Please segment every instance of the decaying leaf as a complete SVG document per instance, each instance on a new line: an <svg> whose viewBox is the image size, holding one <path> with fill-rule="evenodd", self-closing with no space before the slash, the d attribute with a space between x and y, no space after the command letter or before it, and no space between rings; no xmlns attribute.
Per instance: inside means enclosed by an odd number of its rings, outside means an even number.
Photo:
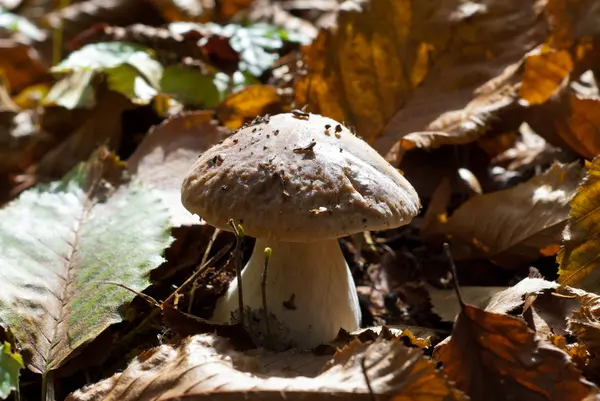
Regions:
<svg viewBox="0 0 600 401"><path fill-rule="evenodd" d="M458 259L490 257L498 263L511 266L540 258L542 249L560 242L560 234L568 218L569 210L569 203L575 192L581 176L581 168L577 163L567 164L554 163L546 172L512 188L475 197L467 201L454 212L443 229L452 237L453 255Z"/></svg>
<svg viewBox="0 0 600 401"><path fill-rule="evenodd" d="M11 39L0 39L0 68L9 82L11 91L18 91L23 89L30 85L48 77L48 67L42 57L36 50L25 44Z"/></svg>
<svg viewBox="0 0 600 401"><path fill-rule="evenodd" d="M235 94L231 95L218 106L216 111L219 119L224 125L233 130L241 128L247 122L253 119L257 116L267 114L275 114L284 110L276 88L264 85L252 85Z"/></svg>
<svg viewBox="0 0 600 401"><path fill-rule="evenodd" d="M25 368L21 355L11 352L11 344L5 341L4 344L0 345L0 399L7 399L11 392L17 390L19 385L19 370Z"/></svg>
<svg viewBox="0 0 600 401"><path fill-rule="evenodd" d="M321 31L318 37L304 52L308 71L305 77L299 77L296 89L298 106L308 105L311 111L328 115L355 127L358 134L371 141L378 152L386 154L399 139L405 147L423 146L434 147L449 143L459 144L474 140L488 130L491 123L501 122L500 114L516 105L518 77L516 73L524 54L544 39L546 28L538 2L532 0L524 2L497 0L483 2L439 1L389 1L365 1L364 11L346 7L338 14L337 27Z"/></svg>
<svg viewBox="0 0 600 401"><path fill-rule="evenodd" d="M560 116L556 120L555 125L557 133L569 146L572 149L580 155L586 158L591 159L600 154L600 97L596 96L592 97L583 97L569 90L566 95L565 107Z"/></svg>
<svg viewBox="0 0 600 401"><path fill-rule="evenodd" d="M557 50L542 46L527 54L524 64L524 70L522 76L522 83L519 89L519 98L528 105L536 105L545 103L563 87L568 83L568 78L573 68L574 64L568 51L564 50Z"/></svg>
<svg viewBox="0 0 600 401"><path fill-rule="evenodd" d="M122 138L122 112L136 107L127 98L119 93L101 87L97 94L96 105L84 122L78 127L64 140L44 155L36 166L35 171L37 176L47 178L54 178L61 177L78 163L87 159L94 150L103 145L118 148Z"/></svg>
<svg viewBox="0 0 600 401"><path fill-rule="evenodd" d="M192 214L183 207L180 200L181 184L190 167L201 153L227 136L227 130L217 125L212 119L214 113L205 111L180 113L152 129L127 162L129 170L141 181L150 186L157 189L170 209L172 214L171 223L174 227L183 225L196 224L200 222L198 216Z"/></svg>
<svg viewBox="0 0 600 401"><path fill-rule="evenodd" d="M164 345L146 352L131 362L126 370L96 384L88 386L69 395L68 401L118 400L123 401L143 399L167 400L179 398L197 398L208 397L215 400L228 400L242 398L246 400L302 400L307 399L324 400L346 398L369 400L374 396L381 400L416 401L466 400L461 393L451 387L441 375L435 371L434 365L423 357L420 350L403 347L402 342L381 340L366 344L356 340L335 355L322 371L324 359L309 353L302 353L294 350L277 354L262 350L251 351L244 353L235 351L225 339L209 334L187 337L176 347ZM373 393L369 389L365 377L367 377Z"/></svg>
<svg viewBox="0 0 600 401"><path fill-rule="evenodd" d="M460 311L460 304L457 298L456 293L453 289L441 289L431 286L427 286L433 307L433 312L437 313L444 321L453 322ZM463 286L461 286L461 293L464 301L482 308L489 304L487 303L504 290L506 290L506 287Z"/></svg>
<svg viewBox="0 0 600 401"><path fill-rule="evenodd" d="M162 252L170 243L168 210L156 192L135 181L123 183L118 160L104 150L99 150L89 161L76 167L63 180L26 191L0 211L0 247L4 250L0 256L0 321L9 326L19 344L28 367L34 372L45 373L57 368L81 345L93 339L111 324L123 320L118 310L136 295L122 288L100 282L104 280L116 281L140 292L149 284L147 273L163 261Z"/></svg>
<svg viewBox="0 0 600 401"><path fill-rule="evenodd" d="M579 300L582 306L577 310L573 311L571 318L569 320L569 328L574 335L582 342L586 345L588 352L596 358L600 358L600 295L589 294L580 294Z"/></svg>
<svg viewBox="0 0 600 401"><path fill-rule="evenodd" d="M469 305L464 305L455 323L452 335L449 340L439 344L434 353L437 360L443 362L443 370L449 379L455 382L457 387L467 393L473 401L504 400L508 399L523 400L581 400L596 389L592 384L585 380L571 363L568 354L554 346L542 340L521 320L510 316L488 312Z"/></svg>
<svg viewBox="0 0 600 401"><path fill-rule="evenodd" d="M559 264L559 283L567 284L590 291L600 291L600 271L598 255L600 243L597 239L597 234L599 230L600 215L599 211L600 207L600 157L596 157L592 162L586 164L586 175L578 189L572 201L568 224L563 233L563 245L558 255L557 260Z"/></svg>

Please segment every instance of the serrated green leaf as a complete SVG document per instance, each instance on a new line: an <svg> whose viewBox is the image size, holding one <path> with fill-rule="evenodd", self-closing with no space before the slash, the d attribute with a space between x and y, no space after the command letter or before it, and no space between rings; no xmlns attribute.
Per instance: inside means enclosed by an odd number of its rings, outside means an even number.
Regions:
<svg viewBox="0 0 600 401"><path fill-rule="evenodd" d="M138 291L148 287L148 272L163 262L162 252L170 244L169 225L169 212L157 193L138 182L121 183L119 179L121 171L113 167L114 160L95 154L90 161L77 167L61 181L27 191L0 211L0 294L0 321L9 325L14 335L28 355L27 366L36 373L46 373L59 367L77 347L93 339L111 324L122 320L119 310L135 296L131 291L102 282L108 280L118 282Z"/></svg>
<svg viewBox="0 0 600 401"><path fill-rule="evenodd" d="M13 391L17 390L19 385L19 371L24 368L22 357L17 353L12 353L10 343L4 341L4 345L0 345L0 399L6 399L11 393Z"/></svg>
<svg viewBox="0 0 600 401"><path fill-rule="evenodd" d="M263 23L259 23L247 26L243 26L235 24L230 24L223 26L212 23L200 24L185 22L177 22L169 24L169 30L174 33L181 34L188 32L191 30L209 31L213 34L228 37L231 47L240 54L239 70L244 73L248 73L255 77L261 76L280 56L276 53L283 45L285 40L293 42L297 42L306 44L312 39L300 34L296 32L286 31L269 24Z"/></svg>

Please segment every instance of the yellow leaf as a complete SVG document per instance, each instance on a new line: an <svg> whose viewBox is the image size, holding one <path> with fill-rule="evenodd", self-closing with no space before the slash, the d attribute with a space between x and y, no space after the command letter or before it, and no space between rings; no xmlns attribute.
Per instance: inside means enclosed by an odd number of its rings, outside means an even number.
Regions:
<svg viewBox="0 0 600 401"><path fill-rule="evenodd" d="M570 219L563 235L563 247L557 257L559 265L559 283L580 287L588 291L600 291L600 242L597 237L600 230L600 157L596 157L588 167L585 177L571 203Z"/></svg>
<svg viewBox="0 0 600 401"><path fill-rule="evenodd" d="M574 66L569 52L550 49L543 46L531 53L525 60L522 78L522 84L519 91L519 97L529 105L535 105L544 103L564 85L568 77Z"/></svg>
<svg viewBox="0 0 600 401"><path fill-rule="evenodd" d="M266 113L275 114L282 111L281 99L277 93L276 88L264 85L252 85L230 96L221 103L217 108L216 113L222 124L233 130L241 128L246 122Z"/></svg>

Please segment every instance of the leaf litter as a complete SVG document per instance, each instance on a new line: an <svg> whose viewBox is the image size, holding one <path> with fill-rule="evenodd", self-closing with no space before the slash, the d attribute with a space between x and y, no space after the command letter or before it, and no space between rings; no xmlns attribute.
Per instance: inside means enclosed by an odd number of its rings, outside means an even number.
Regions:
<svg viewBox="0 0 600 401"><path fill-rule="evenodd" d="M0 337L5 357L0 363L0 399L16 391L22 400L45 399L324 398L419 400L506 399L587 400L598 398L600 339L598 299L595 172L600 151L597 21L600 9L594 1L332 1L221 0L192 2L163 0L121 2L89 0L61 6L48 2L0 1L0 276ZM362 314L361 331L339 333L337 338L312 350L269 351L255 346L241 325L216 325L210 320L214 307L235 275L235 261L247 262L255 242L248 237L236 248L233 234L216 230L181 206L181 182L198 156L241 127L256 124L271 115L295 110L299 117L316 112L333 118L367 141L415 186L425 210L402 229L360 233L338 240L357 289ZM443 242L450 243L457 272L449 272ZM460 302L452 288L459 281L465 303Z"/></svg>

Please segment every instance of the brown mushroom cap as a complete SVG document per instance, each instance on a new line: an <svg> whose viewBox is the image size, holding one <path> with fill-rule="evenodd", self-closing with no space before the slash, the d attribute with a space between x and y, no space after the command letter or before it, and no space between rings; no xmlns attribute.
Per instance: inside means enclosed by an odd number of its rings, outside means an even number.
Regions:
<svg viewBox="0 0 600 401"><path fill-rule="evenodd" d="M341 237L361 231L391 229L408 223L419 212L420 202L417 193L407 180L371 147L336 121L316 114L286 113L260 119L203 153L192 167L182 186L182 203L190 212L198 214L209 224L224 230L231 230L228 224L229 218L242 224L246 235L263 238L294 242L308 242Z"/></svg>

